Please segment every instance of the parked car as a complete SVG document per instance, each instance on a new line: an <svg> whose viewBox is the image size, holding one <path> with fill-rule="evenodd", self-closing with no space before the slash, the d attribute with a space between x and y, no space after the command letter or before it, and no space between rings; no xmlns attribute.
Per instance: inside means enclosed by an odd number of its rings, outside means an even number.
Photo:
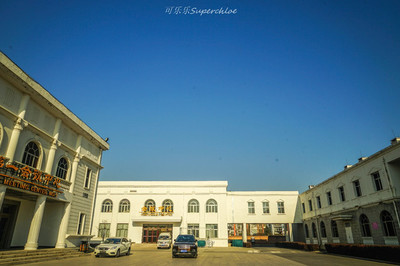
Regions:
<svg viewBox="0 0 400 266"><path fill-rule="evenodd" d="M115 237L111 237L113 238L108 238L104 241L105 242L100 244L95 247L94 254L96 257L103 256L111 256L118 257L123 254L128 255L130 254L131 246L131 241L126 239L127 238Z"/></svg>
<svg viewBox="0 0 400 266"><path fill-rule="evenodd" d="M198 254L197 249L197 241L194 236L195 235L186 235L180 234L174 241L174 243L172 249L172 257L185 256L190 256L196 258Z"/></svg>
<svg viewBox="0 0 400 266"><path fill-rule="evenodd" d="M171 246L172 240L171 233L167 232L163 233L159 233L161 234L158 236L157 244L157 248L168 248L168 250Z"/></svg>

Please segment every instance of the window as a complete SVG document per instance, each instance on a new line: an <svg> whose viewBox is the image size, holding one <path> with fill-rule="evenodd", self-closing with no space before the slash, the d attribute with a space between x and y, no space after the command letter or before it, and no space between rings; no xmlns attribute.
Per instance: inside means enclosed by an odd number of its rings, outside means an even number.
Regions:
<svg viewBox="0 0 400 266"><path fill-rule="evenodd" d="M34 142L29 142L25 148L22 160L22 163L32 167L35 168L37 168L40 151L36 143Z"/></svg>
<svg viewBox="0 0 400 266"><path fill-rule="evenodd" d="M279 201L277 202L278 212L280 214L284 214L285 212L284 206L284 202L283 201Z"/></svg>
<svg viewBox="0 0 400 266"><path fill-rule="evenodd" d="M317 232L315 223L312 223L312 234L313 238L317 238Z"/></svg>
<svg viewBox="0 0 400 266"><path fill-rule="evenodd" d="M206 224L206 238L218 238L218 224Z"/></svg>
<svg viewBox="0 0 400 266"><path fill-rule="evenodd" d="M361 216L360 214L360 224L363 238L364 237L371 237L371 233L369 221L368 217L366 215L362 214Z"/></svg>
<svg viewBox="0 0 400 266"><path fill-rule="evenodd" d="M383 188L382 183L379 172L376 172L372 174L373 181L375 186L375 190L378 191L382 190Z"/></svg>
<svg viewBox="0 0 400 266"><path fill-rule="evenodd" d="M194 235L197 239L199 236L199 224L188 224L188 226L187 233L190 234Z"/></svg>
<svg viewBox="0 0 400 266"><path fill-rule="evenodd" d="M84 188L89 189L90 185L91 178L91 174L92 172L90 168L87 168L86 173L84 184Z"/></svg>
<svg viewBox="0 0 400 266"><path fill-rule="evenodd" d="M362 196L361 188L359 180L355 180L354 182L353 180L353 184L356 197L358 197Z"/></svg>
<svg viewBox="0 0 400 266"><path fill-rule="evenodd" d="M309 210L312 211L313 209L312 201L310 200L308 200L309 206Z"/></svg>
<svg viewBox="0 0 400 266"><path fill-rule="evenodd" d="M345 199L344 187L342 186L338 188L339 193L339 197L342 202L346 200Z"/></svg>
<svg viewBox="0 0 400 266"><path fill-rule="evenodd" d="M130 204L129 200L125 199L124 199L120 201L119 206L119 212L122 213L129 213L130 211Z"/></svg>
<svg viewBox="0 0 400 266"><path fill-rule="evenodd" d="M242 236L243 234L243 224L239 224L229 223L228 226L228 235L229 237L236 236Z"/></svg>
<svg viewBox="0 0 400 266"><path fill-rule="evenodd" d="M382 211L381 215L381 223L382 221L385 236L396 236L396 232L395 227L393 220L393 219L390 213L386 211Z"/></svg>
<svg viewBox="0 0 400 266"><path fill-rule="evenodd" d="M332 201L331 192L329 191L326 193L327 197L328 205L332 205Z"/></svg>
<svg viewBox="0 0 400 266"><path fill-rule="evenodd" d="M102 204L102 208L101 212L112 212L112 210L113 204L111 200L107 199L105 200L104 200Z"/></svg>
<svg viewBox="0 0 400 266"><path fill-rule="evenodd" d="M199 213L199 202L197 200L193 199L191 199L188 204L188 213Z"/></svg>
<svg viewBox="0 0 400 266"><path fill-rule="evenodd" d="M100 223L99 226L98 237L106 238L110 236L110 223Z"/></svg>
<svg viewBox="0 0 400 266"><path fill-rule="evenodd" d="M116 237L124 237L126 238L128 234L128 223L118 223L117 226Z"/></svg>
<svg viewBox="0 0 400 266"><path fill-rule="evenodd" d="M317 203L317 207L320 209L322 207L321 200L320 196L318 196L316 197Z"/></svg>
<svg viewBox="0 0 400 266"><path fill-rule="evenodd" d="M145 207L148 212L155 212L156 210L156 205L154 201L154 200L149 199L149 201L148 199L145 203Z"/></svg>
<svg viewBox="0 0 400 266"><path fill-rule="evenodd" d="M309 238L309 233L308 226L309 225L305 224L305 232L306 238Z"/></svg>
<svg viewBox="0 0 400 266"><path fill-rule="evenodd" d="M255 203L251 201L249 201L248 204L248 213L251 214L255 214Z"/></svg>
<svg viewBox="0 0 400 266"><path fill-rule="evenodd" d="M302 205L303 213L305 213L306 212L305 205L303 202Z"/></svg>
<svg viewBox="0 0 400 266"><path fill-rule="evenodd" d="M165 212L173 212L173 204L172 200L168 199L166 200L164 200L162 204L162 208L163 206L162 211Z"/></svg>
<svg viewBox="0 0 400 266"><path fill-rule="evenodd" d="M338 229L336 221L332 220L331 223L331 224L332 237L336 237L335 238L339 237Z"/></svg>
<svg viewBox="0 0 400 266"><path fill-rule="evenodd" d="M263 208L263 214L269 214L270 212L269 203L268 201L264 201L262 202Z"/></svg>
<svg viewBox="0 0 400 266"><path fill-rule="evenodd" d="M58 163L56 172L56 176L60 178L65 180L68 170L68 163L66 159L65 158L61 158Z"/></svg>
<svg viewBox="0 0 400 266"><path fill-rule="evenodd" d="M82 235L84 233L85 221L85 214L81 213L79 215L78 225L77 232L78 235Z"/></svg>
<svg viewBox="0 0 400 266"><path fill-rule="evenodd" d="M215 200L211 199L207 201L206 206L206 212L209 213L216 213L218 212L217 203Z"/></svg>
<svg viewBox="0 0 400 266"><path fill-rule="evenodd" d="M322 220L320 224L321 236L322 238L326 238L327 237L326 233L326 229L325 225L323 221Z"/></svg>

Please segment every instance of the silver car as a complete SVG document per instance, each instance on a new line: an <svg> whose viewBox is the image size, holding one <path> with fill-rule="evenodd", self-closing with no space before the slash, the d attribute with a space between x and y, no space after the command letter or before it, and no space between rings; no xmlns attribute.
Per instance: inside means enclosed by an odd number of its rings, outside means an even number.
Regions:
<svg viewBox="0 0 400 266"><path fill-rule="evenodd" d="M130 254L131 246L131 241L127 240L126 238L116 237L111 237L113 238L108 238L101 244L95 247L94 254L96 257L103 256L111 256L118 257L123 254L128 255Z"/></svg>

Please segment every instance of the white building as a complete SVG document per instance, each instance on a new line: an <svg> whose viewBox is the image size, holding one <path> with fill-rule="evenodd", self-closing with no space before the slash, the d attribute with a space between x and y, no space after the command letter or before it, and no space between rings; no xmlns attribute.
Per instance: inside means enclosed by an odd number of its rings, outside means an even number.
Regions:
<svg viewBox="0 0 400 266"><path fill-rule="evenodd" d="M347 165L343 171L315 186L310 186L310 189L300 195L300 200L302 205L304 228L307 243L323 244L328 243L345 243L398 245L400 240L400 222L399 218L400 202L400 138L394 138L389 146L368 157L362 157L355 165Z"/></svg>
<svg viewBox="0 0 400 266"><path fill-rule="evenodd" d="M2 53L0 53L0 249L5 249L11 247L25 247L25 249L35 249L39 246L60 248L77 245L89 235L97 182L101 165L102 152L110 148L108 144L66 107Z"/></svg>
<svg viewBox="0 0 400 266"><path fill-rule="evenodd" d="M300 205L298 203L298 191L231 192L227 191L228 181L156 181L152 182L130 181L101 181L99 183L93 222L92 234L100 238L111 236L123 236L131 239L136 243L149 243L156 242L159 232L171 231L174 238L181 233L192 233L199 239L209 239L213 241L215 246L228 246L228 240L239 239L246 241L253 237L258 241L285 240L301 240L302 236Z"/></svg>

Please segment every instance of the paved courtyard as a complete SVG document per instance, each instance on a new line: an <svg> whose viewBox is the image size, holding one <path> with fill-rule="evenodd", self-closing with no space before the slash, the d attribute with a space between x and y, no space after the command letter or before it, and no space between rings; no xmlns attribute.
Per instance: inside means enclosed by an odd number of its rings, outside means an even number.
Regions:
<svg viewBox="0 0 400 266"><path fill-rule="evenodd" d="M199 248L199 254L198 258L171 258L171 249L165 250L157 250L155 245L145 244L141 245L133 245L131 255L117 258L95 258L93 254L83 257L36 263L29 265L56 265L60 266L83 265L152 265L208 265L278 265L282 266L297 265L350 265L355 266L360 265L390 265L385 263L348 257L325 254L318 252L309 252L271 247L255 248L250 249L246 248L231 247L225 248Z"/></svg>

